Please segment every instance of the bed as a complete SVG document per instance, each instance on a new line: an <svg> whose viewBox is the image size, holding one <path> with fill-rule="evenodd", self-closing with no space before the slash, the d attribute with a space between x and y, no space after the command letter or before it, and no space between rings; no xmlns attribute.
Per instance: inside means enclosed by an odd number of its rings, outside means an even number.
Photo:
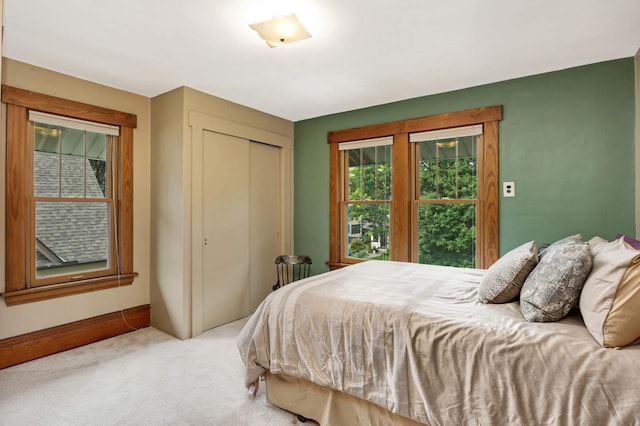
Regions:
<svg viewBox="0 0 640 426"><path fill-rule="evenodd" d="M282 288L269 295L250 318L238 337L238 348L246 366L245 385L254 394L263 379L266 386L267 400L274 405L326 425L390 424L473 425L535 424L540 425L630 425L640 423L640 345L630 345L618 350L603 347L585 326L581 313L573 308L562 320L551 322L530 322L524 319L519 301L497 304L480 302L478 291L487 270L458 268L398 262L369 261L314 276Z"/></svg>

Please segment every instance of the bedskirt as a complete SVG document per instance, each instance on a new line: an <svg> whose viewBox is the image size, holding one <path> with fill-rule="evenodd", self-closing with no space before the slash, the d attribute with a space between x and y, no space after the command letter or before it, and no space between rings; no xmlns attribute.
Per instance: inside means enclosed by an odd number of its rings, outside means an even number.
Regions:
<svg viewBox="0 0 640 426"><path fill-rule="evenodd" d="M306 380L282 374L273 374L265 372L266 393L267 401L280 408L313 420L324 426L332 425L411 426L417 426L422 424L384 409L377 405L327 387L323 387Z"/></svg>

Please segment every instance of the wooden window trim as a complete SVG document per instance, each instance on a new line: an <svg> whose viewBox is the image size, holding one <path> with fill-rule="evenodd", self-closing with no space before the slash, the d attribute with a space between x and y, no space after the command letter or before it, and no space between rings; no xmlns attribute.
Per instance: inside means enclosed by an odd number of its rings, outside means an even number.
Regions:
<svg viewBox="0 0 640 426"><path fill-rule="evenodd" d="M487 268L499 258L498 199L498 123L502 118L502 105L496 105L467 110L330 132L328 134L328 142L330 146L330 164L329 259L327 263L331 269L341 267L353 263L352 259L343 259L342 236L344 224L341 218L341 179L342 173L338 143L379 137L394 136L394 141L392 157L393 170L407 170L407 174L394 172L392 183L393 199L392 208L392 220L390 224L390 238L395 242L390 255L391 260L411 261L412 257L411 228L407 225L412 223L411 178L408 172L412 155L409 143L409 134L412 133L478 124L484 125L482 142L484 146L478 159L478 174L485 177L478 186L478 196L477 207L481 213L477 215L477 241L476 268Z"/></svg>
<svg viewBox="0 0 640 426"><path fill-rule="evenodd" d="M6 167L6 256L5 291L2 295L7 305L19 304L131 284L137 274L133 270L133 129L137 124L137 117L131 114L2 85L2 102L7 104ZM27 208L28 199L25 170L26 156L30 154L27 142L28 110L35 110L47 113L113 125L120 126L120 140L116 147L114 159L118 165L119 179L115 202L116 208L116 220L119 224L117 238L120 248L120 274L99 277L58 284L28 288L27 249L29 244Z"/></svg>

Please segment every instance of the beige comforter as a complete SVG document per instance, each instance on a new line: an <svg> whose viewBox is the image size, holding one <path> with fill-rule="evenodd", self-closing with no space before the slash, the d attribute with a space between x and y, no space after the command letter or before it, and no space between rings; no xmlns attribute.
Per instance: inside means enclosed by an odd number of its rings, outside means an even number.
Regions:
<svg viewBox="0 0 640 426"><path fill-rule="evenodd" d="M370 261L313 277L284 287L269 295L252 316L238 338L238 347L246 368L245 385L254 387L265 370L303 378L374 403L403 416L432 425L640 425L640 345L614 350L601 348L587 331L578 312L557 323L528 323L523 319L517 302L501 305L485 305L477 302L477 286L485 271L395 262Z"/></svg>

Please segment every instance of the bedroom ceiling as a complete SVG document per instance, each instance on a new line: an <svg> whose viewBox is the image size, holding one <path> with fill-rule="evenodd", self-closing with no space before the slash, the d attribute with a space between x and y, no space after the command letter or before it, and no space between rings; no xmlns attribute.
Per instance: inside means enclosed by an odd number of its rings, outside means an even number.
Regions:
<svg viewBox="0 0 640 426"><path fill-rule="evenodd" d="M525 1L501 0L400 1L362 0L304 0L290 1L244 0L55 0L4 0L4 41L2 54L6 57L150 97L184 85L294 121L431 94L634 55L640 46L640 0L559 0ZM313 38L270 49L248 24L295 12Z"/></svg>

